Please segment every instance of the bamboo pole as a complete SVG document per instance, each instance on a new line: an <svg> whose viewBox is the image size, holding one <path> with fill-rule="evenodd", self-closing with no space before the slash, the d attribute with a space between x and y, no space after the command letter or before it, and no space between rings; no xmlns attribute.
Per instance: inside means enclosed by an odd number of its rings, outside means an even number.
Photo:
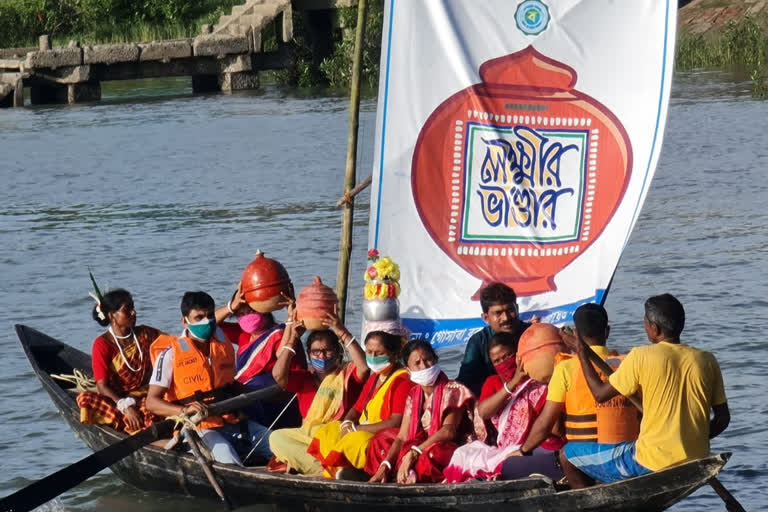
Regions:
<svg viewBox="0 0 768 512"><path fill-rule="evenodd" d="M352 203L354 197L364 190L366 188L371 185L372 181L372 176L370 176L362 182L356 186L348 193L346 193L337 201L336 206L339 207L346 203Z"/></svg>
<svg viewBox="0 0 768 512"><path fill-rule="evenodd" d="M350 100L349 125L344 188L344 193L348 194L355 186L356 180L356 162L358 141L359 111L360 97L359 93L362 50L367 14L367 0L358 0L358 14L355 41L355 48L353 60ZM336 291L339 301L339 317L343 323L345 318L349 271L352 243L354 208L354 204L351 202L343 205L342 220L342 227L336 285Z"/></svg>

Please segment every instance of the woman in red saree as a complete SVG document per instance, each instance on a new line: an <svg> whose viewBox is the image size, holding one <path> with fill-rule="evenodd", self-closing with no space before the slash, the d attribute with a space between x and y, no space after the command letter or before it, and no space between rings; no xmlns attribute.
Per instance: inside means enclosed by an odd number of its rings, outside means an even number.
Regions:
<svg viewBox="0 0 768 512"><path fill-rule="evenodd" d="M424 340L412 340L402 349L402 358L407 366L413 386L407 400L403 419L399 429L389 429L380 432L369 442L366 470L372 477L369 481L383 483L394 480L402 484L441 482L443 478L442 471L459 445L472 440L475 436L473 417L475 399L469 389L457 382L449 380L437 363L438 357L430 343Z"/></svg>
<svg viewBox="0 0 768 512"><path fill-rule="evenodd" d="M108 327L107 331L94 340L92 351L92 370L98 392L86 391L77 396L77 400L83 423L108 425L116 429L132 433L151 425L157 418L146 409L146 397L152 366L150 354L150 345L161 332L156 329L144 325L136 326L136 312L131 294L122 288L105 293L93 308L93 318L102 326Z"/></svg>

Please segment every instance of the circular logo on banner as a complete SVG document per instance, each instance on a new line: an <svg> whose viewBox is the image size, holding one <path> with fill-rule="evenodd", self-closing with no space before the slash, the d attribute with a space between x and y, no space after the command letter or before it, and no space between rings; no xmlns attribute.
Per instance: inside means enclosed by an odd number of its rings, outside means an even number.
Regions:
<svg viewBox="0 0 768 512"><path fill-rule="evenodd" d="M515 14L516 25L525 35L537 35L546 30L550 19L548 7L540 0L524 0L518 7Z"/></svg>

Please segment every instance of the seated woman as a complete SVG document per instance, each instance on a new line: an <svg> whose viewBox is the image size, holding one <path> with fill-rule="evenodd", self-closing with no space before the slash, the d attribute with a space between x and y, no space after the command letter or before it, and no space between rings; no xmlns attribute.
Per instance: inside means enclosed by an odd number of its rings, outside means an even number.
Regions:
<svg viewBox="0 0 768 512"><path fill-rule="evenodd" d="M402 338L382 331L373 331L367 335L365 340L366 362L372 373L368 379L357 401L344 417L343 421L333 421L324 425L318 429L307 450L312 455L322 464L325 476L329 478L339 478L343 476L342 469L349 468L364 469L366 465L366 454L369 441L378 431L400 426L406 401L411 385L407 372L399 364L399 355Z"/></svg>
<svg viewBox="0 0 768 512"><path fill-rule="evenodd" d="M237 289L228 303L216 310L215 315L217 323L228 339L237 346L236 357L235 380L251 389L260 389L276 384L272 373L278 357L277 351L283 340L287 339L286 324L277 324L272 313L260 313L253 310L245 300L239 284ZM268 425L277 419L278 427L299 425L300 421L299 409L292 403L285 412L281 403L264 401L252 405L245 410L249 417L261 424ZM306 360L302 349L297 355L289 360L289 370L294 371L306 370ZM232 323L224 320L233 315L237 321ZM291 303L292 299L284 296L284 305Z"/></svg>
<svg viewBox="0 0 768 512"><path fill-rule="evenodd" d="M495 446L490 446L480 441L475 441L457 449L444 473L447 482L460 482L478 478L494 480L502 476L503 465L509 456L515 452L525 440L535 420L546 402L547 387L546 383L527 376L523 367L516 358L517 339L509 333L498 332L489 340L489 357L498 374L487 377L481 392L478 414L483 420L489 421L496 433ZM556 479L562 476L557 466L555 451L562 447L563 441L559 436L552 434L532 457L520 458L524 464L520 469L526 476L531 473L541 473ZM549 380L545 374L541 380Z"/></svg>
<svg viewBox="0 0 768 512"><path fill-rule="evenodd" d="M277 360L277 350L285 336L285 324L277 324L272 313L259 313L250 308L243 296L240 284L228 303L216 310L215 315L217 323L228 339L237 346L236 361L236 380L252 389L260 389L275 384L272 371ZM306 369L306 362L302 352L299 357L291 360L291 370ZM237 322L224 321L230 316L234 316ZM293 300L285 296L285 306Z"/></svg>
<svg viewBox="0 0 768 512"><path fill-rule="evenodd" d="M116 429L132 433L151 425L157 419L146 408L146 397L152 366L150 355L150 345L160 333L157 329L145 326L136 326L136 312L131 294L122 288L105 293L93 308L92 317L102 326L108 326L107 331L94 340L92 350L92 369L98 392L83 392L77 397L82 423L108 425Z"/></svg>
<svg viewBox="0 0 768 512"><path fill-rule="evenodd" d="M355 402L369 373L364 352L356 340L343 325L335 312L327 315L324 324L329 330L311 332L306 342L311 364L310 370L289 370L290 362L301 348L300 339L303 329L302 323L295 320L295 307L292 303L289 307L289 322L283 342L278 350L278 358L272 372L274 379L282 389L296 393L303 421L300 428L285 428L274 431L269 439L275 462L268 467L273 471L294 471L309 475L321 475L323 469L318 459L307 453L307 449L318 429L326 423L341 419ZM344 348L346 348L352 361L344 363Z"/></svg>
<svg viewBox="0 0 768 512"><path fill-rule="evenodd" d="M406 363L413 386L406 402L403 420L399 430L389 429L381 431L371 440L368 450L366 471L374 476L369 481L385 483L393 479L402 484L441 482L444 478L442 472L457 447L475 438L473 419L475 399L470 390L458 382L450 381L437 364L438 358L431 343L419 339L410 341L403 349L402 358ZM381 452L386 454L382 461Z"/></svg>

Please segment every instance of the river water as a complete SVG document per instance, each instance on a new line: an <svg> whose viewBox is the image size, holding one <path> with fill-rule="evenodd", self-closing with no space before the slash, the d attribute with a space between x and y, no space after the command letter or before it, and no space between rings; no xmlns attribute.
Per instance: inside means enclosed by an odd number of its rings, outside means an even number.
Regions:
<svg viewBox="0 0 768 512"><path fill-rule="evenodd" d="M334 206L342 186L347 124L347 98L266 89L251 94L193 96L184 79L106 84L102 103L87 106L26 108L0 111L0 342L0 469L0 495L5 495L90 453L62 421L31 371L16 338L13 323L26 323L86 351L101 328L90 319L88 268L109 287L125 287L134 293L140 321L174 333L179 329L178 303L185 289L205 289L221 302L230 297L241 271L258 249L284 263L298 288L309 283L316 273L332 285L335 279L340 214ZM713 450L735 453L720 478L748 509L759 510L768 500L766 454L768 439L764 425L768 407L762 387L768 364L763 337L767 329L768 282L764 261L768 255L767 173L768 169L768 103L750 100L748 83L720 72L677 75L660 165L641 216L622 259L606 304L612 321L611 345L622 350L646 342L642 328L642 301L649 295L671 290L687 308L686 342L715 351L723 370L732 416L730 428L713 442ZM49 510L129 510L139 512L184 507L190 510L210 510L214 503L135 490L106 471L42 508ZM366 258L368 192L359 195L351 278L350 326L360 326L359 291ZM363 101L361 118L360 177L371 170L376 104L373 98ZM705 487L673 509L680 511L723 509L715 494ZM461 352L451 348L442 355L445 366L455 373Z"/></svg>

